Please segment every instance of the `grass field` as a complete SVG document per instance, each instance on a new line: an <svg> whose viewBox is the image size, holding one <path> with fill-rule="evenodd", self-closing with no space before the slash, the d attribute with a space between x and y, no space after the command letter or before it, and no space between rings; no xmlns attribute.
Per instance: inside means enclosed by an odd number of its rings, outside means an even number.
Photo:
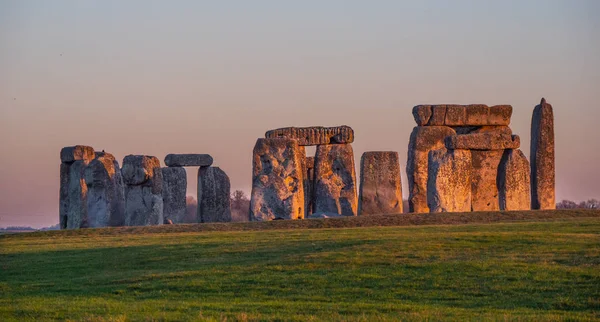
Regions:
<svg viewBox="0 0 600 322"><path fill-rule="evenodd" d="M472 214L474 225L463 214L410 217L405 226L384 226L386 216L354 220L356 229L346 222L327 220L249 224L196 225L47 232L0 236L0 320L86 320L90 321L159 320L335 320L358 321L387 320L600 320L600 212L531 212L529 219L517 214L504 213L499 220L495 214ZM450 217L462 225L409 225L436 223L446 223ZM316 227L343 226L347 228L308 229Z"/></svg>

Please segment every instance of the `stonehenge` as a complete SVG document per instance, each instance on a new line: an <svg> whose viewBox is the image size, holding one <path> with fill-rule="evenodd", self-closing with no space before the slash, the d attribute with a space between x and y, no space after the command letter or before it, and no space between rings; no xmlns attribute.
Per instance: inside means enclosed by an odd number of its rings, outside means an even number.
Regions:
<svg viewBox="0 0 600 322"><path fill-rule="evenodd" d="M389 151L384 152L364 152L361 158L360 169L359 204L358 209L359 215L364 215L394 213L403 213L403 208L402 189L399 156L397 152Z"/></svg>
<svg viewBox="0 0 600 322"><path fill-rule="evenodd" d="M88 189L85 180L85 169L90 162L95 158L95 153L93 148L88 146L79 145L75 146L63 148L60 153L61 164L60 169L59 216L59 224L61 229L67 229L86 228L88 224L87 207L87 195Z"/></svg>
<svg viewBox="0 0 600 322"><path fill-rule="evenodd" d="M540 104L535 107L532 118L531 129L531 143L530 147L531 171L531 208L540 210L555 209L556 205L555 200L555 157L554 134L554 118L552 105L548 104L544 98L542 98Z"/></svg>
<svg viewBox="0 0 600 322"><path fill-rule="evenodd" d="M162 175L162 170L160 166L160 161L155 156L137 155L127 155L123 161L122 173L125 186L125 199L126 203L125 214L125 226L138 226L159 225L163 223L163 199L162 192L163 188Z"/></svg>
<svg viewBox="0 0 600 322"><path fill-rule="evenodd" d="M113 226L120 226L124 225L125 219L125 210L124 185L118 161L114 157L112 154L103 152L95 152L95 159L90 162L85 170L85 181L88 190L87 199L87 227L91 228Z"/></svg>

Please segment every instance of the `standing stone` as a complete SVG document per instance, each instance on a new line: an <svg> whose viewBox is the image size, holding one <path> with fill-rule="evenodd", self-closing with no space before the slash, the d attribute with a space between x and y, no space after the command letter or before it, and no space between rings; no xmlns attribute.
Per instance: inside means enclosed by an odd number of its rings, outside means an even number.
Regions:
<svg viewBox="0 0 600 322"><path fill-rule="evenodd" d="M531 209L556 209L555 196L555 155L554 132L554 126L553 107L542 98L540 104L536 106L533 113L531 129L531 150L530 154L531 162Z"/></svg>
<svg viewBox="0 0 600 322"><path fill-rule="evenodd" d="M84 179L85 169L95 156L94 149L88 146L78 145L61 149L60 156L61 161L60 172L59 205L59 223L61 229L70 229L83 228L87 227L87 186Z"/></svg>
<svg viewBox="0 0 600 322"><path fill-rule="evenodd" d="M278 219L302 219L304 215L304 191L303 182L304 176L301 165L301 160L303 156L295 139L283 138L274 138L270 139L258 139L253 151L253 181L251 197L250 221L264 221Z"/></svg>
<svg viewBox="0 0 600 322"><path fill-rule="evenodd" d="M397 152L366 152L362 155L361 162L360 187L359 198L359 215L395 213L403 213L401 176L400 172L399 157Z"/></svg>
<svg viewBox="0 0 600 322"><path fill-rule="evenodd" d="M431 212L467 212L471 211L471 151L467 150L448 150L442 148L430 152L428 165L429 169L428 188L427 193L428 197L427 201Z"/></svg>
<svg viewBox="0 0 600 322"><path fill-rule="evenodd" d="M336 214L347 216L357 216L358 201L356 189L356 179L354 157L352 146L349 144L340 144L338 145L321 145L317 147L315 158L315 213Z"/></svg>
<svg viewBox="0 0 600 322"><path fill-rule="evenodd" d="M530 192L530 166L528 161L522 151L517 149L511 149L505 151L500 164L498 172L499 205L501 210L505 210L509 211L516 210L530 210L531 205Z"/></svg>
<svg viewBox="0 0 600 322"><path fill-rule="evenodd" d="M197 215L199 222L203 223L218 222L231 222L230 197L230 180L226 173L218 167L201 167L198 172L198 183L197 196L198 200Z"/></svg>
<svg viewBox="0 0 600 322"><path fill-rule="evenodd" d="M308 210L304 213L312 214L314 209L314 171L315 161L314 157L307 157L306 160L307 170L305 174L305 178L304 182L308 187L305 186L305 197L304 195L305 201L305 205L308 205Z"/></svg>
<svg viewBox="0 0 600 322"><path fill-rule="evenodd" d="M308 175L308 168L307 161L306 150L305 146L299 146L299 150L301 167L303 175L304 200L304 219L310 214L310 204L311 200L310 195L310 181Z"/></svg>
<svg viewBox="0 0 600 322"><path fill-rule="evenodd" d="M123 163L122 174L125 185L125 198L126 202L125 221L125 226L136 226L161 225L163 222L162 172L159 160L155 156L129 155L124 158Z"/></svg>
<svg viewBox="0 0 600 322"><path fill-rule="evenodd" d="M88 189L87 200L87 217L88 227L97 227L120 226L124 225L125 219L125 210L124 187L123 180L118 162L111 153L97 152L96 157L85 169L85 180Z"/></svg>
<svg viewBox="0 0 600 322"><path fill-rule="evenodd" d="M430 211L427 203L428 161L428 155L431 150L439 149L444 147L444 141L446 137L457 134L452 128L443 126L418 126L413 129L410 139L408 150L407 173L409 189L409 204L410 212L425 213Z"/></svg>
<svg viewBox="0 0 600 322"><path fill-rule="evenodd" d="M187 179L186 170L182 167L162 167L162 176L163 188L162 192L163 200L163 222L171 221L171 222L176 224L183 223L186 212L186 201Z"/></svg>
<svg viewBox="0 0 600 322"><path fill-rule="evenodd" d="M499 211L499 205L497 180L498 174L498 168L505 150L499 150L483 151L471 150L472 168L471 206L473 211Z"/></svg>

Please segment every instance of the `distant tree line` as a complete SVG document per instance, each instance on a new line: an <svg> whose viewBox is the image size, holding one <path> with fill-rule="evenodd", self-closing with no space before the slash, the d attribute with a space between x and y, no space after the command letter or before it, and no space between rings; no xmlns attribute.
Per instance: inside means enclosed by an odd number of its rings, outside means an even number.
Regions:
<svg viewBox="0 0 600 322"><path fill-rule="evenodd" d="M561 202L557 203L556 208L559 209L600 209L600 201L596 199L591 199L577 203L573 201L569 200L562 200Z"/></svg>

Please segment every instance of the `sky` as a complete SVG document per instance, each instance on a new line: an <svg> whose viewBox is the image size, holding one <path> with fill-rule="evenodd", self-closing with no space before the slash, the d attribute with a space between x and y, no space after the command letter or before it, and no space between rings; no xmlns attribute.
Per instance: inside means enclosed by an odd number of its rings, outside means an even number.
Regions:
<svg viewBox="0 0 600 322"><path fill-rule="evenodd" d="M400 152L405 199L407 195L405 169L409 136L415 124L410 110L417 104L511 104L514 108L511 127L521 138L521 149L529 156L531 113L543 96L554 106L556 142L557 199L583 200L600 197L600 107L595 96L600 85L600 0L446 1L356 1L346 0L264 1L86 1L0 0L0 223L0 227L15 225L46 226L58 224L59 154L61 147L82 144L112 153L120 162L128 154L154 155L162 161L167 153L209 153L230 178L233 189L251 190L252 148L268 129L291 126L323 126L350 125L355 131L354 151L357 164L364 151L392 150ZM188 195L196 195L196 169L188 168Z"/></svg>

